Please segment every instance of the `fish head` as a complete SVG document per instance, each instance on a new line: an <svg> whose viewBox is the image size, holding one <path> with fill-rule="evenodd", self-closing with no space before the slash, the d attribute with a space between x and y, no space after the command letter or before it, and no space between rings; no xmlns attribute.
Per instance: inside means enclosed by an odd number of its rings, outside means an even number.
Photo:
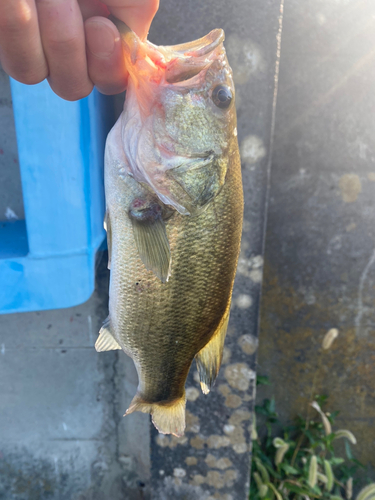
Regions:
<svg viewBox="0 0 375 500"><path fill-rule="evenodd" d="M123 38L124 52L129 75L127 92L122 119L122 139L130 173L137 180L148 184L163 203L170 205L183 214L198 215L220 191L224 183L230 157L230 143L236 136L236 115L234 99L235 95L232 72L227 60L224 45L224 31L216 28L200 40L173 46L156 46L149 42L143 42L130 30Z"/></svg>

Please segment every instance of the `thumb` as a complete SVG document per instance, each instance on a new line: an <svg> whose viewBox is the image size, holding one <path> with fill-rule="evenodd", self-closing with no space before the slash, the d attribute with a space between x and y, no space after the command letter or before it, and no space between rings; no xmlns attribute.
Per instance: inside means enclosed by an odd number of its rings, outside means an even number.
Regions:
<svg viewBox="0 0 375 500"><path fill-rule="evenodd" d="M102 0L107 6L112 15L113 15L122 21L142 39L146 39L152 21L159 7L159 0Z"/></svg>

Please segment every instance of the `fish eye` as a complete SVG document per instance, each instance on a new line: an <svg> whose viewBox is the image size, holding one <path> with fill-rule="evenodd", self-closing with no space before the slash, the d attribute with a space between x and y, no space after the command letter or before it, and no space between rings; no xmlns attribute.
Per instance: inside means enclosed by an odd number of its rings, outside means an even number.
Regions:
<svg viewBox="0 0 375 500"><path fill-rule="evenodd" d="M212 93L212 99L215 105L220 108L224 109L228 108L232 100L233 96L231 89L228 86L224 85L219 85L214 88L214 89Z"/></svg>

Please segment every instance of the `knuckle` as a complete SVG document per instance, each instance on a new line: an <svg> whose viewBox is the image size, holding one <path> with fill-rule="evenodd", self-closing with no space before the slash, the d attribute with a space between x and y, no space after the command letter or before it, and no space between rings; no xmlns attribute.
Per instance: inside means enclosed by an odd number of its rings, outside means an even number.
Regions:
<svg viewBox="0 0 375 500"><path fill-rule="evenodd" d="M81 40L79 36L72 36L65 39L55 39L52 37L47 40L45 40L44 45L48 47L48 51L61 56L66 56L71 54L75 54L81 46Z"/></svg>
<svg viewBox="0 0 375 500"><path fill-rule="evenodd" d="M18 8L11 9L13 10L8 9L0 13L0 28L3 33L18 33L23 31L29 27L32 21L29 10Z"/></svg>

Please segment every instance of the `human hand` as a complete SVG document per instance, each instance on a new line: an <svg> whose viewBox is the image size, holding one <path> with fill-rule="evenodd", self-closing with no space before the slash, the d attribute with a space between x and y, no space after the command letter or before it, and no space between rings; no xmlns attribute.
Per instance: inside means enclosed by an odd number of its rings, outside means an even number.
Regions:
<svg viewBox="0 0 375 500"><path fill-rule="evenodd" d="M146 37L152 20L158 8L160 0L0 0L0 61L5 71L16 80L28 84L36 84L47 78L51 87L56 94L67 100L77 100L90 94L94 85L104 94L115 94L125 90L127 74L122 53L122 46L118 30L107 17L111 14L123 21L142 38Z"/></svg>

